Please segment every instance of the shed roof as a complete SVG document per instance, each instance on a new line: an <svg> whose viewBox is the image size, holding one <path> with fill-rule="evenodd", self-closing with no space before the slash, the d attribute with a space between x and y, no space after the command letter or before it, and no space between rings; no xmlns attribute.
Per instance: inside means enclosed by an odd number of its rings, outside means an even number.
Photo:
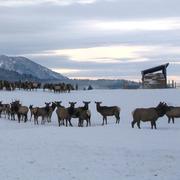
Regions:
<svg viewBox="0 0 180 180"><path fill-rule="evenodd" d="M151 68L141 71L141 74L144 75L146 74L155 72L166 69L168 67L169 63L167 63L162 65L161 65Z"/></svg>

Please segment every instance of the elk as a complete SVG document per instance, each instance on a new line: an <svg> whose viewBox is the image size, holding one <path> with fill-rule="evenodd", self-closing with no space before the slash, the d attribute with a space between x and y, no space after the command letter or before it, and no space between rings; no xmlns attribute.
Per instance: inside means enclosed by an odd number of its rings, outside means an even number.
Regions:
<svg viewBox="0 0 180 180"><path fill-rule="evenodd" d="M102 125L104 125L104 121L107 125L107 116L115 116L116 120L116 124L119 124L120 122L120 111L121 111L120 107L116 106L101 106L101 103L103 102L95 102L96 104L97 113L98 111L103 117L103 121Z"/></svg>
<svg viewBox="0 0 180 180"><path fill-rule="evenodd" d="M70 121L71 123L71 118L78 118L80 117L81 110L82 112L84 110L88 107L84 108L86 107L81 107L75 108L75 106L76 102L69 102L70 106L69 108L68 106L68 110L70 117ZM79 119L78 124L79 127L81 125L80 120L81 119Z"/></svg>
<svg viewBox="0 0 180 180"><path fill-rule="evenodd" d="M24 122L27 122L27 115L29 110L27 106L19 106L18 113L17 112L18 117L18 121L20 124L20 119L22 115L22 119L24 116Z"/></svg>
<svg viewBox="0 0 180 180"><path fill-rule="evenodd" d="M89 109L90 100L89 102L83 101L84 105L83 107L76 108L78 109L80 113L79 114L79 121L78 126L82 127L83 125L84 119L86 122L86 126L89 126L87 125L91 126L91 120L90 122L91 115L91 111Z"/></svg>
<svg viewBox="0 0 180 180"><path fill-rule="evenodd" d="M57 114L59 127L60 127L61 123L62 122L64 126L64 121L66 121L66 128L68 125L68 121L69 123L69 125L72 126L70 119L71 118L69 112L68 113L68 108L65 108L65 107L61 105L61 101L57 102L56 103L57 107L56 114Z"/></svg>
<svg viewBox="0 0 180 180"><path fill-rule="evenodd" d="M144 122L148 122L148 120L151 124L151 129L155 128L156 130L156 123L157 119L164 116L168 110L168 107L166 103L162 102L160 102L157 107L143 108L139 108L135 109L132 113L133 117L133 120L131 124L133 129L136 122L139 129L142 127L140 127L140 123L141 121Z"/></svg>
<svg viewBox="0 0 180 180"><path fill-rule="evenodd" d="M37 110L34 116L34 124L38 124L38 117L42 117L41 124L45 124L45 117L47 120L49 115L50 109L50 104L52 103L45 103L46 106L44 107L37 107Z"/></svg>
<svg viewBox="0 0 180 180"><path fill-rule="evenodd" d="M53 89L54 91L54 93L60 93L61 89L61 86L59 85L54 85Z"/></svg>
<svg viewBox="0 0 180 180"><path fill-rule="evenodd" d="M37 111L37 107L33 107L33 105L30 105L29 107L31 115L30 116L30 122L32 118L33 115L35 118L35 115Z"/></svg>
<svg viewBox="0 0 180 180"><path fill-rule="evenodd" d="M174 123L174 119L176 118L180 118L180 107L169 106L169 109L166 113L167 118L168 116L168 122L169 124L171 120L171 118L173 123Z"/></svg>
<svg viewBox="0 0 180 180"><path fill-rule="evenodd" d="M5 119L7 114L7 109L11 106L8 104L2 104L2 101L0 101L0 118L2 113L5 115Z"/></svg>
<svg viewBox="0 0 180 180"><path fill-rule="evenodd" d="M8 119L10 119L11 113L11 105L9 104L6 108L6 114L8 117Z"/></svg>
<svg viewBox="0 0 180 180"><path fill-rule="evenodd" d="M24 122L28 121L27 120L27 115L29 110L27 106L22 106L19 101L14 101L16 102L11 103L11 110L14 121L15 119L15 114L17 114L18 120L19 124L22 116L22 119L24 116Z"/></svg>

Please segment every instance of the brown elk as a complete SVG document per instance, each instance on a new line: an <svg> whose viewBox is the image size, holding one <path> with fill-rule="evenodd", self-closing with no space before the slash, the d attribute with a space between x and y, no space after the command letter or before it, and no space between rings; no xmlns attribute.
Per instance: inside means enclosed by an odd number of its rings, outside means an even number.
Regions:
<svg viewBox="0 0 180 180"><path fill-rule="evenodd" d="M22 106L19 101L14 101L16 102L11 103L11 111L13 114L12 113L14 121L15 119L15 114L17 114L18 120L19 124L22 116L22 120L24 117L24 122L28 121L27 120L27 115L29 110L27 106Z"/></svg>
<svg viewBox="0 0 180 180"><path fill-rule="evenodd" d="M56 112L58 119L58 123L60 127L61 123L64 125L64 121L66 121L66 126L68 126L68 122L71 127L72 125L70 119L71 118L69 112L68 113L68 108L65 108L65 107L61 105L61 100L60 102L56 102L57 108Z"/></svg>
<svg viewBox="0 0 180 180"><path fill-rule="evenodd" d="M75 108L75 106L76 102L69 102L70 106L69 108L68 106L68 110L70 117L70 121L71 123L71 118L79 118L80 116L80 114L82 110L82 108L83 108L85 107L81 107ZM81 124L79 119L78 124L79 127Z"/></svg>
<svg viewBox="0 0 180 180"><path fill-rule="evenodd" d="M90 100L89 102L83 101L84 105L83 107L76 108L78 109L80 113L79 114L79 122L78 126L82 126L81 127L83 126L83 122L86 121L86 126L89 126L87 125L91 126L91 119L90 121L91 117L91 111L89 109Z"/></svg>
<svg viewBox="0 0 180 180"><path fill-rule="evenodd" d="M171 118L173 123L174 123L174 119L176 118L180 118L180 107L177 107L169 106L169 109L166 113L167 118L168 116L168 122L169 124L171 120Z"/></svg>
<svg viewBox="0 0 180 180"><path fill-rule="evenodd" d="M140 130L140 124L141 120L143 122L150 122L151 124L151 129L153 129L153 126L156 130L156 122L159 117L163 117L165 115L169 108L168 107L166 103L160 102L157 107L143 108L139 108L135 109L132 113L133 117L133 120L131 124L133 129L136 122L138 127Z"/></svg>
<svg viewBox="0 0 180 180"><path fill-rule="evenodd" d="M2 104L2 101L0 101L0 118L2 113L6 116L5 117L6 119L7 112L10 106L9 104Z"/></svg>
<svg viewBox="0 0 180 180"><path fill-rule="evenodd" d="M101 106L101 103L103 102L95 102L96 104L96 108L99 113L103 116L103 121L102 125L104 125L104 121L107 125L107 116L115 116L116 118L116 123L119 124L120 120L120 111L121 109L117 106Z"/></svg>
<svg viewBox="0 0 180 180"><path fill-rule="evenodd" d="M35 122L33 123L38 124L38 117L42 117L41 124L45 124L45 118L48 119L50 110L50 104L52 103L45 103L46 106L44 107L37 107L37 110L34 116L34 120Z"/></svg>

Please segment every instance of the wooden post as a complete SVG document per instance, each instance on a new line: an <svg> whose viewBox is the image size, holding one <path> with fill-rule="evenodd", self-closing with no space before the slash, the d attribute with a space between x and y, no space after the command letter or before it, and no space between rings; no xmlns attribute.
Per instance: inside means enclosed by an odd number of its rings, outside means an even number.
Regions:
<svg viewBox="0 0 180 180"><path fill-rule="evenodd" d="M164 73L165 81L165 86L167 89L167 74L166 67L164 67L162 71L163 75Z"/></svg>
<svg viewBox="0 0 180 180"><path fill-rule="evenodd" d="M142 88L144 88L144 74L142 74Z"/></svg>

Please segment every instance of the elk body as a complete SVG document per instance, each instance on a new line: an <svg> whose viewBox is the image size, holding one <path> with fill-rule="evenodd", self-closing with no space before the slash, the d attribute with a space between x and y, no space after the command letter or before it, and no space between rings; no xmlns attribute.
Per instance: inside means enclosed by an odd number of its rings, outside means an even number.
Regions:
<svg viewBox="0 0 180 180"><path fill-rule="evenodd" d="M86 126L91 126L91 111L89 110L89 106L90 102L83 101L84 105L85 106L77 108L79 112L79 119L78 126L82 127L83 126L83 122L86 121Z"/></svg>
<svg viewBox="0 0 180 180"><path fill-rule="evenodd" d="M60 102L56 102L57 108L56 112L58 119L58 121L59 127L62 123L64 126L64 120L66 122L66 126L68 126L68 122L71 127L72 125L70 119L70 115L68 111L68 108L65 108L65 107L61 105L61 100Z"/></svg>
<svg viewBox="0 0 180 180"><path fill-rule="evenodd" d="M0 101L0 119L2 114L2 112L5 116L5 119L7 114L8 114L8 110L10 107L10 105L8 104L2 104L2 101Z"/></svg>
<svg viewBox="0 0 180 180"><path fill-rule="evenodd" d="M11 115L14 121L15 119L15 114L17 114L18 120L19 124L22 117L22 120L24 117L24 122L28 121L27 120L28 110L29 112L29 110L27 106L22 106L19 101L14 101L16 102L11 103L11 112L12 114Z"/></svg>
<svg viewBox="0 0 180 180"><path fill-rule="evenodd" d="M168 116L168 122L169 124L171 120L171 118L173 123L174 123L174 119L176 118L180 118L180 107L177 107L169 106L169 109L166 113L167 118Z"/></svg>
<svg viewBox="0 0 180 180"><path fill-rule="evenodd" d="M42 117L41 124L45 124L45 118L48 119L50 110L50 104L52 103L44 103L47 105L44 107L37 107L37 110L34 116L34 123L37 124L38 124L38 118L41 117Z"/></svg>
<svg viewBox="0 0 180 180"><path fill-rule="evenodd" d="M26 116L28 116L28 112L29 110L27 106L19 106L18 113L17 111L18 118L18 122L20 123L21 116L23 120L24 117L24 122L27 122L28 117Z"/></svg>
<svg viewBox="0 0 180 180"><path fill-rule="evenodd" d="M143 122L150 122L151 124L151 129L155 128L156 130L156 122L158 118L163 117L166 113L168 109L168 107L166 103L163 103L161 101L157 107L145 108L139 108L135 109L132 113L133 117L133 120L131 124L133 129L135 127L133 126L137 123L138 128L140 129L140 124L141 120Z"/></svg>
<svg viewBox="0 0 180 180"><path fill-rule="evenodd" d="M67 108L70 118L69 123L70 121L70 125L72 126L71 119L74 118L79 118L79 110L80 109L76 108L75 107L76 102L69 102L70 106Z"/></svg>
<svg viewBox="0 0 180 180"><path fill-rule="evenodd" d="M102 125L104 125L105 122L107 125L107 117L110 116L115 116L116 120L116 123L119 124L120 122L120 107L116 106L101 106L101 103L103 102L95 102L96 104L96 108L99 113L103 116L103 121Z"/></svg>

